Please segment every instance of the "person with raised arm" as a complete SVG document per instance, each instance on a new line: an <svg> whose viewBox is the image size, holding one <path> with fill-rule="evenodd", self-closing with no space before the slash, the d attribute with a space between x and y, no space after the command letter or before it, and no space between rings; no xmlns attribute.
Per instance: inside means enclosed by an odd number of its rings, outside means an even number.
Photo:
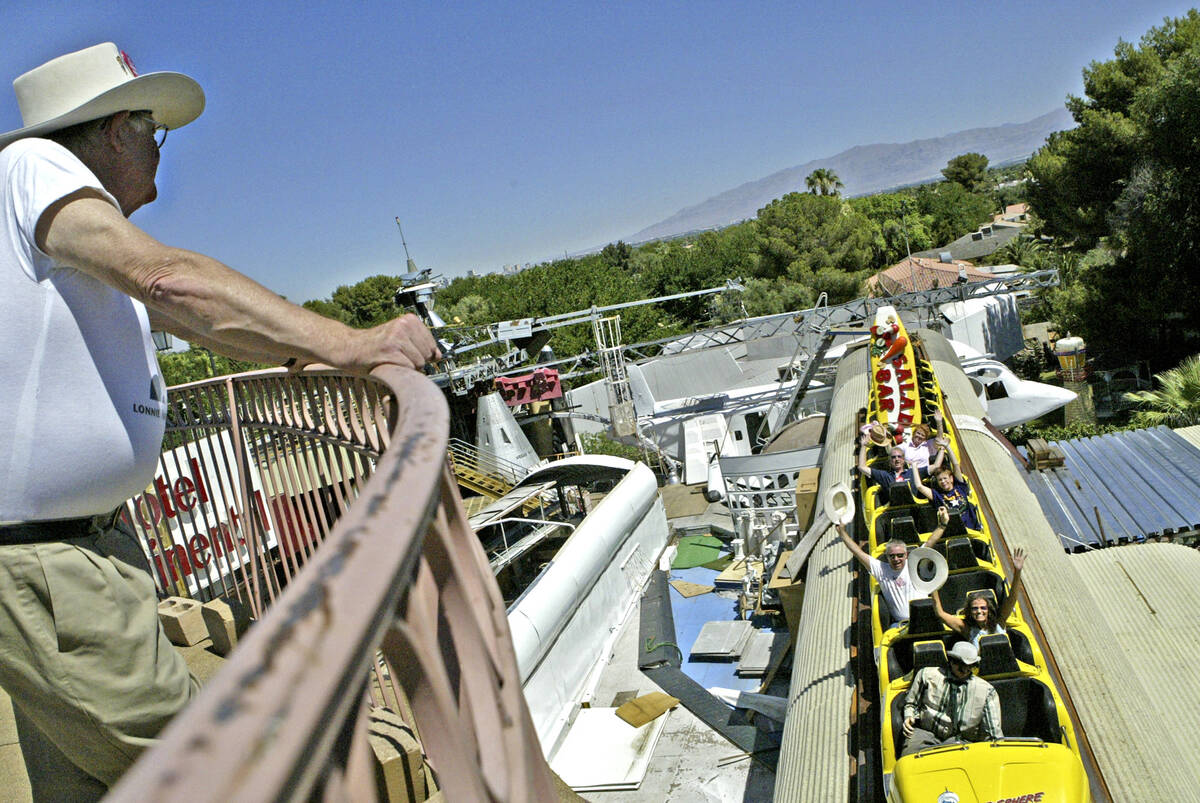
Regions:
<svg viewBox="0 0 1200 803"><path fill-rule="evenodd" d="M1004 602L998 609L992 596L977 591L968 593L964 609L957 615L946 612L942 606L938 591L932 593L936 613L948 627L962 638L972 643L978 649L980 637L1006 632L1003 626L1015 608L1017 593L1021 585L1021 575L1026 558L1026 551L1017 547L1012 554L1013 573Z"/></svg>
<svg viewBox="0 0 1200 803"><path fill-rule="evenodd" d="M856 543L842 523L838 522L835 526L838 535L852 554L880 585L881 592L891 615L892 627L896 627L909 620L909 602L913 599L927 598L926 594L915 589L909 576L907 567L908 547L902 540L891 540L885 546L884 554L886 563L871 556ZM940 513L938 526L924 545L931 547L942 537L947 520Z"/></svg>
<svg viewBox="0 0 1200 803"><path fill-rule="evenodd" d="M950 465L943 464L933 472L931 484L926 485L916 471L912 484L918 493L924 496L935 504L960 515L963 525L969 529L978 530L982 529L977 509L969 499L970 490L966 479L952 450L946 448L945 453Z"/></svg>

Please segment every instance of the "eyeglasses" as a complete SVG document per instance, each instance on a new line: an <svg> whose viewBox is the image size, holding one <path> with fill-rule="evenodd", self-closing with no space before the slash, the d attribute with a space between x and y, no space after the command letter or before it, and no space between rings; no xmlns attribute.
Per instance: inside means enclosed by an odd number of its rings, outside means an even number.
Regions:
<svg viewBox="0 0 1200 803"><path fill-rule="evenodd" d="M889 560L903 559L906 557L906 553L888 553L887 556Z"/></svg>
<svg viewBox="0 0 1200 803"><path fill-rule="evenodd" d="M147 111L140 111L136 113L136 119L142 120L150 124L151 127L150 132L158 149L162 148L167 136L168 128L165 124L159 123L153 119L151 112Z"/></svg>

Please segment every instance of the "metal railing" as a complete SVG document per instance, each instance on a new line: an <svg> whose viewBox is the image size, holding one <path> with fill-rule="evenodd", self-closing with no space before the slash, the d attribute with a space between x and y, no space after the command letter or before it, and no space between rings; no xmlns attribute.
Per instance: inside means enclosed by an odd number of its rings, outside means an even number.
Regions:
<svg viewBox="0 0 1200 803"><path fill-rule="evenodd" d="M462 466L471 471L493 476L507 484L510 488L514 486L529 473L529 469L494 453L480 448L460 439L451 438L448 446L450 458L453 463Z"/></svg>
<svg viewBox="0 0 1200 803"><path fill-rule="evenodd" d="M503 601L465 514L446 460L449 412L435 385L414 372L389 367L364 380L326 371L292 375L276 370L181 386L170 393L166 444L154 488L132 501L128 513L149 549L160 584L198 596L239 596L261 615L217 674L111 793L111 800L228 800L377 799L367 734L367 707L388 704L413 727L447 800L552 800L556 795L523 696ZM192 568L188 575L172 562L187 558Z"/></svg>

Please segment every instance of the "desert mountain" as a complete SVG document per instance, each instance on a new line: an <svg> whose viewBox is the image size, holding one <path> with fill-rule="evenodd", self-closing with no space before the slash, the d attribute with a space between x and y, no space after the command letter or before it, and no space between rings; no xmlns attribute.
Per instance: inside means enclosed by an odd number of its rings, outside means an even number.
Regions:
<svg viewBox="0 0 1200 803"><path fill-rule="evenodd" d="M857 146L830 157L807 162L741 185L680 211L668 218L641 230L626 240L633 244L726 225L756 216L758 209L789 192L806 190L805 179L816 168L831 169L844 182L844 196L863 195L942 178L939 172L952 157L969 152L985 154L993 166L1026 158L1042 145L1050 133L1072 127L1074 122L1064 107L1027 122L966 130L935 138L923 139L901 144L877 144Z"/></svg>

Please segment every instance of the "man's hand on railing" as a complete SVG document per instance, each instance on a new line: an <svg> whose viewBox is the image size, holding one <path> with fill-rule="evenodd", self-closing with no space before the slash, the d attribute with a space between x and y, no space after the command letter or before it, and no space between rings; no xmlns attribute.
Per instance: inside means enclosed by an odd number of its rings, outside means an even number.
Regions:
<svg viewBox="0 0 1200 803"><path fill-rule="evenodd" d="M419 370L427 363L441 358L442 354L429 330L419 318L412 314L406 314L373 328L364 330L354 330L356 335L348 346L347 357L343 367L356 373L366 374L380 365L392 365Z"/></svg>

